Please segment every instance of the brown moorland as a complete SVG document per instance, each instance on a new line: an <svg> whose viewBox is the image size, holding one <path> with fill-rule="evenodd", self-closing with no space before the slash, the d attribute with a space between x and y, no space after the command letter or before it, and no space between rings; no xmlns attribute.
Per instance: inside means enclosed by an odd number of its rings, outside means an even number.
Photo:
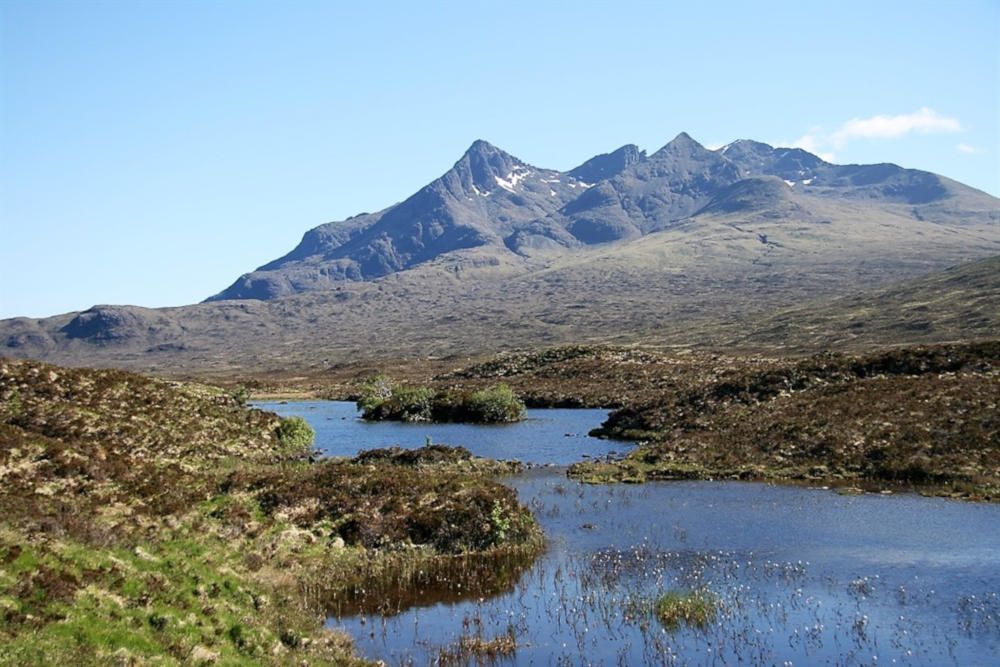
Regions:
<svg viewBox="0 0 1000 667"><path fill-rule="evenodd" d="M404 461L377 454L353 461L310 461L308 445L288 439L285 419L242 405L243 395L204 386L168 382L119 371L60 368L40 363L0 359L0 648L0 664L123 664L166 656L176 662L266 662L270 664L354 664L350 638L323 629L316 619L331 598L350 602L355 590L378 585L401 590L416 572L449 569L456 589L484 572L460 566L474 554L480 562L497 564L487 585L505 585L530 561L542 542L534 520L509 489L488 476L505 470L460 451L437 448Z"/></svg>

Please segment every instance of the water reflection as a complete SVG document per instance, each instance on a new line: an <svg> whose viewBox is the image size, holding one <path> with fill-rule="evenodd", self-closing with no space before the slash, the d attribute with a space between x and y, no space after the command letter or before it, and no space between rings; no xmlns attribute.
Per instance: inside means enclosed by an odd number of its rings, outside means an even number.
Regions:
<svg viewBox="0 0 1000 667"><path fill-rule="evenodd" d="M523 575L536 560L536 554L515 553L485 559L466 556L443 556L411 566L403 559L401 567L385 569L368 577L356 587L338 592L326 598L325 604L328 615L339 618L369 614L391 617L418 607L428 607L440 604L453 605L460 602L475 601L512 592Z"/></svg>
<svg viewBox="0 0 1000 667"><path fill-rule="evenodd" d="M336 401L304 401L287 403L259 402L253 405L286 416L298 415L306 418L316 431L316 445L325 455L353 457L360 450L399 445L407 449L423 446L428 438L435 443L465 446L475 455L499 459L513 459L532 464L569 465L587 456L602 457L611 453L628 451L630 444L590 438L587 433L606 419L608 411L591 409L529 409L525 421L512 424L482 425L381 422L366 422L360 419L354 403Z"/></svg>
<svg viewBox="0 0 1000 667"><path fill-rule="evenodd" d="M639 486L585 486L547 470L528 473L512 482L534 509L551 540L549 551L514 587L492 598L415 609L377 623L377 631L359 626L357 618L331 619L330 623L357 634L362 652L394 664L431 664L440 648L459 641L472 617L483 636L496 636L514 629L518 644L516 664L825 664L990 665L1000 649L997 591L1000 580L1000 514L995 507L908 496L844 498L832 492L741 483L662 483ZM718 599L718 612L705 628L682 626L672 632L658 622L652 610L660 593L707 589ZM935 528L950 523L946 543L939 540ZM900 539L909 558L899 559L893 545ZM947 558L947 554L975 553L979 558ZM888 558L870 558L884 549Z"/></svg>

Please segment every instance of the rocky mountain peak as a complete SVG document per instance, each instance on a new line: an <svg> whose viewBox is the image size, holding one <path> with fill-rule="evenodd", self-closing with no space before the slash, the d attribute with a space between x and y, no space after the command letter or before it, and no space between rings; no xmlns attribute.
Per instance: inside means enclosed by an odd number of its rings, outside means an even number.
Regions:
<svg viewBox="0 0 1000 667"><path fill-rule="evenodd" d="M457 172L461 180L466 187L473 186L482 190L490 190L496 187L499 181L507 182L519 172L527 171L527 166L522 161L499 148L484 140L477 139L454 166L453 171Z"/></svg>
<svg viewBox="0 0 1000 667"><path fill-rule="evenodd" d="M628 144L610 153L598 155L588 160L579 166L569 171L568 174L572 177L588 183L594 183L598 181L613 177L645 158L645 152L640 150L635 144Z"/></svg>
<svg viewBox="0 0 1000 667"><path fill-rule="evenodd" d="M673 139L653 154L652 158L662 157L672 155L689 155L704 152L708 152L706 148L685 132L681 132Z"/></svg>
<svg viewBox="0 0 1000 667"><path fill-rule="evenodd" d="M475 139L464 154L463 157L469 157L478 156L487 157L498 154L510 157L508 153L484 139Z"/></svg>
<svg viewBox="0 0 1000 667"><path fill-rule="evenodd" d="M737 139L722 147L717 151L720 152L725 153L732 149L749 150L762 150L771 151L774 147L766 143L748 139Z"/></svg>

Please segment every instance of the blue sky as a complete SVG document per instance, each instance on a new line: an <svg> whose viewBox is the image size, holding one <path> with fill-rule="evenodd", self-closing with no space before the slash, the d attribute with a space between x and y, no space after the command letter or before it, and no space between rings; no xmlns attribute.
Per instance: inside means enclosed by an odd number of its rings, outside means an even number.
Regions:
<svg viewBox="0 0 1000 667"><path fill-rule="evenodd" d="M0 1L0 317L49 315L109 302L161 306L196 302L225 287L236 277L290 250L309 227L398 202L449 168L475 138L484 138L534 165L564 169L629 142L652 151L683 130L710 147L740 138L807 147L842 163L887 161L940 173L998 195L1000 189L1000 4L992 0L956 2L520 2L204 2Z"/></svg>

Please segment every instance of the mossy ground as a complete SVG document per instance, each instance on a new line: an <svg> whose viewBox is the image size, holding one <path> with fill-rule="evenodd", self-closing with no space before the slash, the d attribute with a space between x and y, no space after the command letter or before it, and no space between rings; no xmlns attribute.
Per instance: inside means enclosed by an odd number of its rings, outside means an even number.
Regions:
<svg viewBox="0 0 1000 667"><path fill-rule="evenodd" d="M243 407L240 396L208 387L169 383L117 371L70 370L35 363L0 361L0 664L354 664L351 638L322 628L324 605L333 595L349 601L353 592L379 582L405 581L409 574L474 554L485 562L533 557L542 541L533 518L508 489L484 475L499 469L475 462L469 454L439 447L405 461L373 455L366 460L309 462L300 427L290 439L277 416Z"/></svg>
<svg viewBox="0 0 1000 667"><path fill-rule="evenodd" d="M351 638L324 630L316 623L314 613L293 587L258 576L248 558L248 543L233 538L217 518L220 501L208 501L185 513L168 517L162 526L146 529L139 535L123 529L99 544L55 532L43 532L29 522L6 522L0 536L0 603L4 621L0 636L0 664L244 664L248 662L282 664L353 664ZM296 549L277 524L261 535L262 542L273 544L276 556Z"/></svg>
<svg viewBox="0 0 1000 667"><path fill-rule="evenodd" d="M596 433L604 436L645 441L621 461L580 463L571 468L570 476L586 481L644 481L648 479L709 479L713 478L797 480L843 484L916 487L926 493L981 500L999 500L1000 494L1000 343L908 348L852 357L825 355L735 371L698 383L681 383L652 399L617 410Z"/></svg>

